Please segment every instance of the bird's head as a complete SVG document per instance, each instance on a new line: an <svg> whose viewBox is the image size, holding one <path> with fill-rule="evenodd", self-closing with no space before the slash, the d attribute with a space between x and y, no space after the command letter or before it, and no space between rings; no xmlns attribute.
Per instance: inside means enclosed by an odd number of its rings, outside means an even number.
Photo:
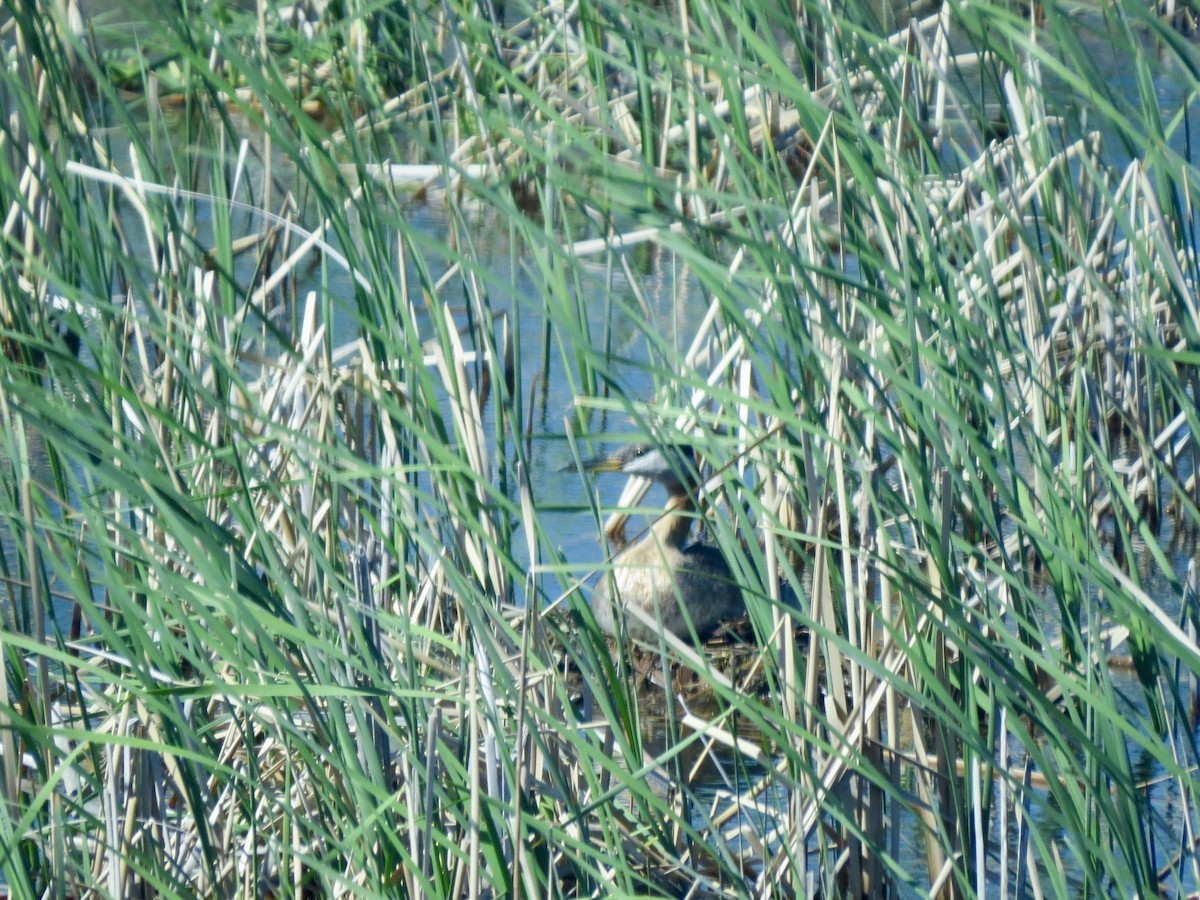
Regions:
<svg viewBox="0 0 1200 900"><path fill-rule="evenodd" d="M584 470L591 472L617 472L644 477L663 485L670 493L683 493L694 489L698 483L697 461L693 448L688 445L678 445L662 448L647 444L634 444L623 447L614 454L585 461Z"/></svg>

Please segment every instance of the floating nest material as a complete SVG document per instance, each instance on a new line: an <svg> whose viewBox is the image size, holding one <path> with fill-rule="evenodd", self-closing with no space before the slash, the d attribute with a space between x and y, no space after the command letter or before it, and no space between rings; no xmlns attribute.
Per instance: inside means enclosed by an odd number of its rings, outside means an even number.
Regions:
<svg viewBox="0 0 1200 900"><path fill-rule="evenodd" d="M748 615L721 623L712 637L701 644L697 651L704 663L677 658L671 653L665 659L659 649L637 643L620 644L614 639L608 639L608 648L617 665L624 663L631 673L639 707L646 714L665 706L669 696L698 711L705 710L715 699L713 672L727 680L743 695L764 695L770 690L763 658L765 651L758 643ZM583 674L573 662L575 654L567 653L564 659L564 671L573 692L583 693ZM807 632L800 632L797 639L807 645ZM565 629L564 635L574 634L572 629Z"/></svg>

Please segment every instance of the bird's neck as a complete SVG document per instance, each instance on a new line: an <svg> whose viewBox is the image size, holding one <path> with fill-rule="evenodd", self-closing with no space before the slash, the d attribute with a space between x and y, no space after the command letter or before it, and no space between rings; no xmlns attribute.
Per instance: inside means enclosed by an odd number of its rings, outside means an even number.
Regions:
<svg viewBox="0 0 1200 900"><path fill-rule="evenodd" d="M691 526L691 518L687 514L695 508L691 498L686 494L676 494L669 498L664 515L653 526L653 533L658 543L664 546L681 548L686 540Z"/></svg>

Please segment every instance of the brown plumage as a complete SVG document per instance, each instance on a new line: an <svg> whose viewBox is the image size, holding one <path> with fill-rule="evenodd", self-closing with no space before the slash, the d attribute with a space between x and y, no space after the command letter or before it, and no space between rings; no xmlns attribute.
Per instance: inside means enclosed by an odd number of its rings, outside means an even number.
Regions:
<svg viewBox="0 0 1200 900"><path fill-rule="evenodd" d="M635 640L657 642L659 619L664 629L688 641L693 630L701 640L711 635L721 621L743 615L745 610L742 592L720 550L700 542L685 546L691 524L690 512L694 510L695 462L690 447L672 447L673 460L660 450L646 445L633 445L612 456L586 463L587 469L598 472L617 471L649 478L663 485L669 494L665 513L640 541L620 551L614 558L612 578L605 574L594 589L592 605L597 624L606 632L617 637L623 617L626 633ZM610 580L615 582L617 603L610 598ZM616 613L618 605L625 615Z"/></svg>

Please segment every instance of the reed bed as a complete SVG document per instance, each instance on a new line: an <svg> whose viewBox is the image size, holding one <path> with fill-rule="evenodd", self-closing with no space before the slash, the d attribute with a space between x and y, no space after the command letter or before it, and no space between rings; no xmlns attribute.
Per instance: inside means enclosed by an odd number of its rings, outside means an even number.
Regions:
<svg viewBox="0 0 1200 900"><path fill-rule="evenodd" d="M11 896L982 895L1187 894L1199 888L1197 753L1197 286L1191 120L1198 59L1186 10L1142 4L931 4L861 11L858 4L579 1L523 4L184 5L149 23L47 2L3 7L0 151L0 590L5 618L0 633L0 863ZM670 638L641 653L606 642L588 612L586 572L563 558L550 498L538 496L539 443L576 460L606 419L655 442L689 441L708 462L703 530L730 558L750 607L740 635L708 648ZM643 315L647 254L671 261L678 290L705 300L672 342ZM617 533L647 487L632 482L615 508L592 506L596 526ZM564 425L544 407L550 383L573 395ZM419 225L434 208L444 234Z"/></svg>

